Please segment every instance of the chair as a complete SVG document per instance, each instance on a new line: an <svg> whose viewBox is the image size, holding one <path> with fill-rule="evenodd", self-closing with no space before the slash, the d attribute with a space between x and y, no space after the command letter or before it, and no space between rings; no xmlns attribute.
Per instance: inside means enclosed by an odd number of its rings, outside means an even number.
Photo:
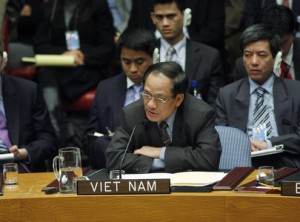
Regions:
<svg viewBox="0 0 300 222"><path fill-rule="evenodd" d="M250 140L247 134L241 130L237 128L226 126L215 126L220 138L222 148L222 152L219 165L219 169L232 169L235 167L243 167L252 166L251 159L251 147Z"/></svg>

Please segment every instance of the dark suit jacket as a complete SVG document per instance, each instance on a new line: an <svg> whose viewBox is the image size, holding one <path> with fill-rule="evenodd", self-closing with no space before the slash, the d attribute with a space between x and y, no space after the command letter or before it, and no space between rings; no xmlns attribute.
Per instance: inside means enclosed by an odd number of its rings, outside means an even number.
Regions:
<svg viewBox="0 0 300 222"><path fill-rule="evenodd" d="M221 51L225 50L224 49L225 18L224 0L186 0L186 6L192 10L192 20L190 25L188 28L188 32L192 40L206 44L211 46ZM144 27L155 31L155 27L153 24L151 19L150 14L152 10L152 0L133 0L131 15L129 22L129 27Z"/></svg>
<svg viewBox="0 0 300 222"><path fill-rule="evenodd" d="M256 21L258 17L261 13L263 8L266 7L273 6L271 5L276 5L276 0L247 0L245 6L245 28L246 28L256 23ZM295 18L295 21L300 12L300 1L296 0L293 0L292 10Z"/></svg>
<svg viewBox="0 0 300 222"><path fill-rule="evenodd" d="M115 32L110 11L106 0L88 0L86 4L92 5L91 10L87 16L87 17L84 21L82 15L76 16L76 13L72 15L68 28L65 24L64 15L63 1L57 1L58 4L54 14L53 20L51 23L49 14L53 7L52 5L53 1L49 1L45 6L45 14L39 25L35 38L35 54L61 54L67 50L65 34L65 31L77 29L80 41L80 49L84 55L84 65L73 68L53 68L49 72L56 73L60 72L59 78L61 89L69 99L74 99L90 89L95 88L100 80L107 77L107 70L109 62L114 52L114 38Z"/></svg>
<svg viewBox="0 0 300 222"><path fill-rule="evenodd" d="M199 100L188 94L186 94L184 102L178 109L174 120L172 141L171 145L166 148L165 157L165 172L176 172L190 170L217 170L221 153L221 149L218 135L214 127L214 110L204 102ZM133 154L134 150L146 145L157 147L162 147L163 145L159 135L159 130L156 122L149 122L146 124L137 123L146 118L143 101L139 100L123 108L120 117L122 125L117 129L107 150L107 167L109 170L114 169L119 169L121 159L130 136L135 125L137 125L133 138L123 163L123 169L128 173L147 173L151 171L151 167L153 162L153 158Z"/></svg>
<svg viewBox="0 0 300 222"><path fill-rule="evenodd" d="M124 106L127 88L127 84L126 75L122 73L122 74L116 76L102 81L99 83L92 108L89 115L89 120L86 129L84 133L83 142L84 148L90 159L91 164L92 168L99 169L105 167L105 152L108 145L110 141L108 137L93 138L89 136L95 132L99 132L106 135L108 134L106 127L108 127L113 133L120 124L120 112L123 107Z"/></svg>
<svg viewBox="0 0 300 222"><path fill-rule="evenodd" d="M275 119L276 121L279 136L270 139L273 145L284 144L285 148L287 151L280 155L270 155L270 156L258 159L254 158L255 164L257 166L264 164L270 164L276 167L288 166L300 168L300 138L299 133L294 132L293 127L283 124L283 118L298 126L300 122L300 97L297 95L300 87L300 81L283 79L275 76L273 91ZM238 128L246 132L248 118L250 98L249 88L250 86L248 78L244 78L220 89L217 100L216 107L217 116L216 121L217 125L225 125Z"/></svg>
<svg viewBox="0 0 300 222"><path fill-rule="evenodd" d="M193 95L193 90L191 86L191 81L195 79L198 83L198 90L201 94L202 98L213 107L215 107L215 102L218 91L221 86L223 86L224 78L224 73L221 59L220 54L217 50L211 47L204 44L200 43L187 39L186 52L186 57L185 72L189 80L189 87L188 91Z"/></svg>
<svg viewBox="0 0 300 222"><path fill-rule="evenodd" d="M299 64L300 58L300 38L295 38L294 42L293 51L293 63L294 67L295 77L296 80L300 80L300 62ZM236 60L235 66L232 72L232 76L234 77L234 80L238 80L247 76L248 76L246 69L244 65L242 57L241 57Z"/></svg>
<svg viewBox="0 0 300 222"><path fill-rule="evenodd" d="M41 92L37 90L37 85L31 81L4 75L1 75L2 83L3 102L7 120L7 127L9 132L9 136L12 144L16 145L20 148L26 148L30 157L31 164L28 166L33 171L46 171L45 163L45 159L51 159L57 153L56 140L49 118L47 109L42 97Z"/></svg>

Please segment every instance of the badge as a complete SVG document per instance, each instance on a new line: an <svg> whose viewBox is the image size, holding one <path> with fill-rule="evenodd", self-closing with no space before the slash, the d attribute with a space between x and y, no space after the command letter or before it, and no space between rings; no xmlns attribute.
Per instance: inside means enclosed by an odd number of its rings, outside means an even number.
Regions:
<svg viewBox="0 0 300 222"><path fill-rule="evenodd" d="M66 31L65 35L66 37L67 49L70 50L75 50L80 48L79 36L77 31Z"/></svg>
<svg viewBox="0 0 300 222"><path fill-rule="evenodd" d="M266 136L266 124L260 124L259 126L255 127L253 127L252 131L253 135L252 133L252 139L254 140L265 141L267 139Z"/></svg>

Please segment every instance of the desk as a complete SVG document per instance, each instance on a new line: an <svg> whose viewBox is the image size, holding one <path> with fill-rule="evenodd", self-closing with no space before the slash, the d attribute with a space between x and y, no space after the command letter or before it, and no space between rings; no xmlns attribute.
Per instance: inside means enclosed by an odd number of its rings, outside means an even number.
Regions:
<svg viewBox="0 0 300 222"><path fill-rule="evenodd" d="M75 194L56 194L46 195L40 190L46 185L54 179L53 173L31 173L31 174L19 174L19 186L12 188L4 187L4 195L0 197L0 221L59 221L63 222L72 221L170 221L266 221L299 221L300 217L300 199L296 197L288 197L277 194L256 194L238 193L234 191L216 191L209 193L180 193L149 195L120 195L86 196L78 196ZM244 182L249 181L255 177L255 173L252 173Z"/></svg>

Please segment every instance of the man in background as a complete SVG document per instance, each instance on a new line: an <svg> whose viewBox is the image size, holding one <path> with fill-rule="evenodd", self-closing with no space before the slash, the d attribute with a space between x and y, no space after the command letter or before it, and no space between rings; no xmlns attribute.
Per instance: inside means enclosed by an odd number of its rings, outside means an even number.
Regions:
<svg viewBox="0 0 300 222"><path fill-rule="evenodd" d="M91 166L96 169L104 168L106 163L105 155L106 149L110 141L110 134L112 134L120 124L119 115L122 108L127 105L140 98L140 94L143 90L142 80L145 72L152 63L152 57L156 43L156 39L154 35L151 31L144 29L131 29L125 31L121 36L118 43L118 47L123 73L114 77L110 78L99 83L93 106L90 112L88 124L84 134L84 138L83 143L90 160ZM96 137L92 136L95 132L103 134L108 136Z"/></svg>

